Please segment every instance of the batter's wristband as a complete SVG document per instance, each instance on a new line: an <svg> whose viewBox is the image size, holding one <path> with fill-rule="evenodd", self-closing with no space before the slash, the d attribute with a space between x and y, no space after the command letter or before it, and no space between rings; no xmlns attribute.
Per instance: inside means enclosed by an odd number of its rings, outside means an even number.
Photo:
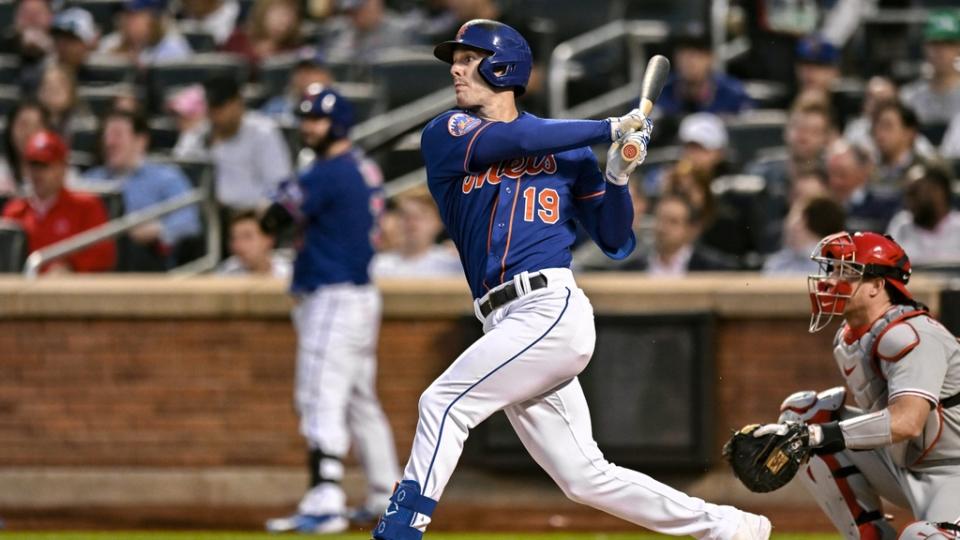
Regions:
<svg viewBox="0 0 960 540"><path fill-rule="evenodd" d="M820 424L823 438L820 444L816 449L817 454L832 454L844 450L846 446L843 433L837 421Z"/></svg>

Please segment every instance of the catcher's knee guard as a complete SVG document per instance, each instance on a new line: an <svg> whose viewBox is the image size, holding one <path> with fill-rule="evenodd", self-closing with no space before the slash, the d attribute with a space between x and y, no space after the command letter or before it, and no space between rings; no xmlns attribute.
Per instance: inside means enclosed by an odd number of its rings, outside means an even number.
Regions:
<svg viewBox="0 0 960 540"><path fill-rule="evenodd" d="M414 526L414 521L418 514L430 517L437 505L437 501L422 495L419 483L412 480L404 480L398 484L390 498L388 507L375 527L372 535L374 540L420 540L424 532Z"/></svg>
<svg viewBox="0 0 960 540"><path fill-rule="evenodd" d="M831 421L838 411L843 407L846 391L845 387L834 387L818 393L814 391L800 391L790 395L781 403L779 423L790 422L801 422L809 424L818 424Z"/></svg>
<svg viewBox="0 0 960 540"><path fill-rule="evenodd" d="M802 482L837 529L848 540L895 540L896 532L890 524L885 521L879 497L856 466L842 453L842 452L830 455L813 455L798 473Z"/></svg>
<svg viewBox="0 0 960 540"><path fill-rule="evenodd" d="M955 540L960 538L960 525L949 523L939 523L924 521L916 521L906 526L899 535L899 540Z"/></svg>

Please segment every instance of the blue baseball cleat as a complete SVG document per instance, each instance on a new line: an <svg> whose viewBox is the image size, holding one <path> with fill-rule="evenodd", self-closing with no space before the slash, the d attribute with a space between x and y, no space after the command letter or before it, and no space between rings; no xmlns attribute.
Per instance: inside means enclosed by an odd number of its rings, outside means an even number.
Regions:
<svg viewBox="0 0 960 540"><path fill-rule="evenodd" d="M299 533L328 534L341 533L349 528L349 520L341 514L334 514L312 515L298 513L290 516L268 520L265 527L267 531L273 533L294 532Z"/></svg>

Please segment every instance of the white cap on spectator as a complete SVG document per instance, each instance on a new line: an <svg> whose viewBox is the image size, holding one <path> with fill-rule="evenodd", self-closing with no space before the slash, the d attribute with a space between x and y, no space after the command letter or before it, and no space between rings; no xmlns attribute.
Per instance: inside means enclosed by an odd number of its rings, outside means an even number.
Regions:
<svg viewBox="0 0 960 540"><path fill-rule="evenodd" d="M724 149L728 144L728 134L722 120L716 115L709 113L694 113L685 117L681 122L679 128L679 140L684 143L694 143L710 150L717 150Z"/></svg>
<svg viewBox="0 0 960 540"><path fill-rule="evenodd" d="M74 7L64 10L56 15L52 24L53 31L69 34L79 39L89 46L97 40L98 32L92 16L89 12L81 8Z"/></svg>

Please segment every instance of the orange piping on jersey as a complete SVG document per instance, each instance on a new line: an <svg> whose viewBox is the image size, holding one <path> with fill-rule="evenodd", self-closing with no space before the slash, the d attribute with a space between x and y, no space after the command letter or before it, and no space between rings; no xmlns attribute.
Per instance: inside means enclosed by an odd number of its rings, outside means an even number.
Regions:
<svg viewBox="0 0 960 540"><path fill-rule="evenodd" d="M575 200L584 200L593 198L598 197L604 195L605 191L606 190L601 190L596 192L581 196L575 197Z"/></svg>
<svg viewBox="0 0 960 540"><path fill-rule="evenodd" d="M515 190L514 199L512 205L510 217L510 223L508 229L507 241L501 263L501 268L500 283L503 283L505 271L506 262L512 236L512 226L514 219L515 211L518 198L520 191L520 177L515 180L517 184Z"/></svg>
<svg viewBox="0 0 960 540"><path fill-rule="evenodd" d="M942 435L944 422L943 419L943 412L942 405L938 404L936 410L937 410L938 426L938 431L933 441L923 452L920 456L911 466L916 466L930 453L937 443Z"/></svg>
<svg viewBox="0 0 960 540"><path fill-rule="evenodd" d="M492 230L496 210L499 198L499 194L497 194L494 199L490 216L488 228L487 251L487 255L489 256L491 248ZM490 288L485 279L484 278L482 284L489 292Z"/></svg>
<svg viewBox="0 0 960 540"><path fill-rule="evenodd" d="M871 356L871 363L875 372L879 376L885 381L887 380L885 376L880 368L877 350L880 342L885 333L898 324L907 319L928 313L924 310L914 310L909 312L905 313L891 321L875 339L873 343L870 358Z"/></svg>
<svg viewBox="0 0 960 540"><path fill-rule="evenodd" d="M470 174L470 171L468 166L471 155L472 147L479 134L494 123L487 123L479 128L469 142L465 153L465 157L463 167L465 173Z"/></svg>

